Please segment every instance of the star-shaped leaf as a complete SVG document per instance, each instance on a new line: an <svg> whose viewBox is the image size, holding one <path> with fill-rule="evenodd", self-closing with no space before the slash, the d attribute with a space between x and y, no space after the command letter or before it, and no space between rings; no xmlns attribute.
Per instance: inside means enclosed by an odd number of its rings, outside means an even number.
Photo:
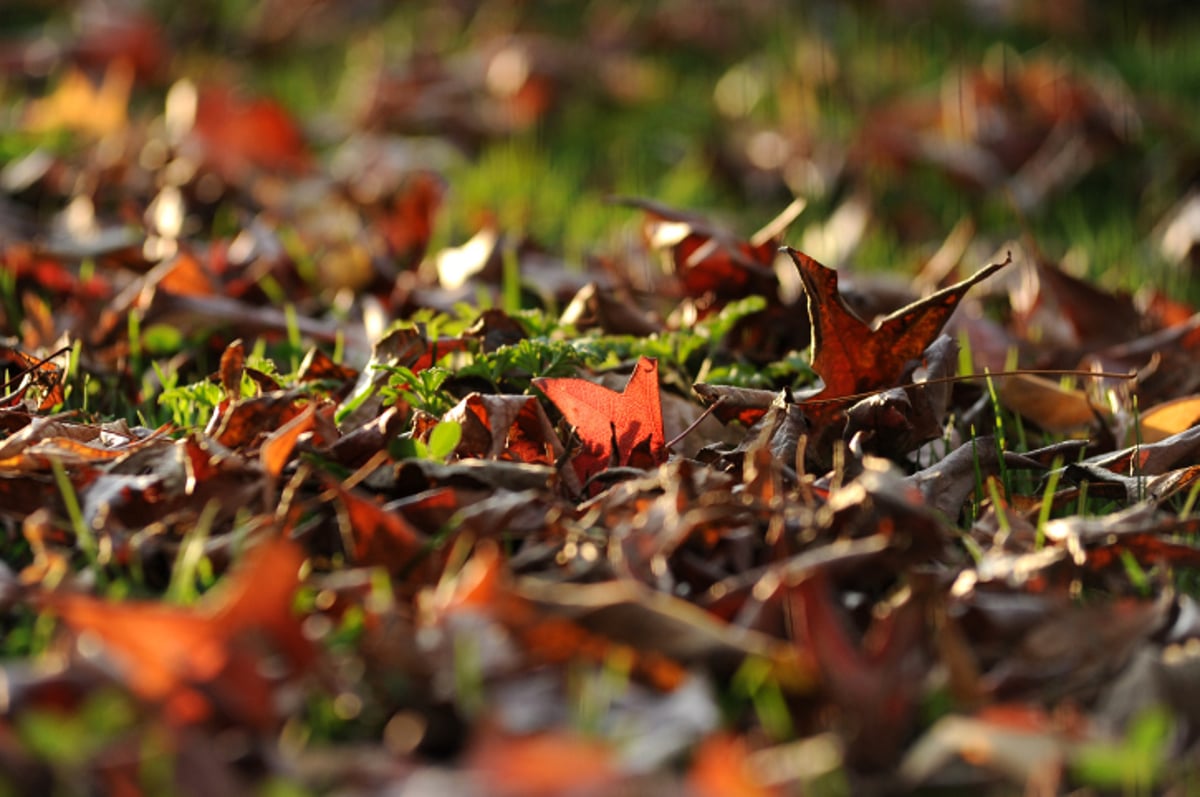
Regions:
<svg viewBox="0 0 1200 797"><path fill-rule="evenodd" d="M1001 263L988 265L970 277L891 313L872 327L856 315L838 291L837 273L803 253L788 247L786 251L795 263L807 293L812 333L812 368L824 381L824 389L801 403L810 421L816 428L838 423L847 405L860 394L893 387L898 384L908 362L920 356L937 337L967 290L1011 262L1011 257ZM829 400L843 397L848 399L844 402Z"/></svg>
<svg viewBox="0 0 1200 797"><path fill-rule="evenodd" d="M667 458L658 385L657 360L643 356L639 360L624 390L618 393L601 385L578 378L536 378L534 383L560 410L568 422L574 426L582 448L573 463L580 480L584 481L612 465L652 467L664 462Z"/></svg>

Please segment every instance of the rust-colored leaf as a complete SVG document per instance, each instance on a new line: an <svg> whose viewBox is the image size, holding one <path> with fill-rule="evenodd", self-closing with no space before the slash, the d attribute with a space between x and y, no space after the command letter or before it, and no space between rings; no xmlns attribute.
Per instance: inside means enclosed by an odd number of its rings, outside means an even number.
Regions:
<svg viewBox="0 0 1200 797"><path fill-rule="evenodd" d="M63 382L64 370L56 361L57 357L41 358L33 356L15 347L0 344L0 372L4 377L0 406L11 406L18 403L24 403L32 409L44 412L64 402Z"/></svg>
<svg viewBox="0 0 1200 797"><path fill-rule="evenodd" d="M397 512L387 510L375 502L335 483L330 483L331 487L341 502L343 529L347 549L357 563L386 567L390 572L401 573L413 565L423 551L426 541L425 536Z"/></svg>
<svg viewBox="0 0 1200 797"><path fill-rule="evenodd" d="M234 449L247 446L268 435L300 414L301 408L298 404L299 394L293 391L279 391L232 402L223 410L218 406L205 431L222 445Z"/></svg>
<svg viewBox="0 0 1200 797"><path fill-rule="evenodd" d="M260 448L259 455L264 469L270 476L278 476L289 459L299 437L313 428L315 420L316 404L310 403L297 415L267 436Z"/></svg>
<svg viewBox="0 0 1200 797"><path fill-rule="evenodd" d="M684 294L696 300L700 309L705 312L718 309L730 300L757 294L774 300L779 285L773 267L779 241L777 235L768 234L750 241L742 240L699 216L644 199L624 199L624 203L640 208L645 213L644 234L651 248L669 250L673 268ZM794 204L785 214L783 226L804 206Z"/></svg>
<svg viewBox="0 0 1200 797"><path fill-rule="evenodd" d="M552 464L562 452L562 447L540 403L532 396L486 395L471 393L445 415L445 419L461 424L463 438L458 447L459 456L513 459L529 463Z"/></svg>
<svg viewBox="0 0 1200 797"><path fill-rule="evenodd" d="M918 357L937 337L967 290L1011 262L1011 258L985 267L971 277L893 312L871 327L854 313L838 290L838 274L800 251L787 247L787 251L797 267L807 293L812 330L812 368L823 379L823 390L800 403L815 425L830 426L837 422L847 403L834 400L895 386L909 361Z"/></svg>
<svg viewBox="0 0 1200 797"><path fill-rule="evenodd" d="M296 377L298 382L306 382L320 380L345 383L352 382L358 377L358 372L354 369L335 362L331 357L318 347L313 347L306 355L299 369Z"/></svg>
<svg viewBox="0 0 1200 797"><path fill-rule="evenodd" d="M245 369L245 362L246 354L243 342L239 339L229 344L221 356L219 371L220 382L227 401L238 401L242 396L241 387L242 379Z"/></svg>

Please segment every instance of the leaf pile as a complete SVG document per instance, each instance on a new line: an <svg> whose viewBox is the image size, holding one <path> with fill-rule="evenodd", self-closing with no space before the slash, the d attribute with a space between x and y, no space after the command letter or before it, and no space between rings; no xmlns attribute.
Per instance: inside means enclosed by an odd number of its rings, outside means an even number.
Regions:
<svg viewBox="0 0 1200 797"><path fill-rule="evenodd" d="M454 186L437 151L468 159L491 141L569 115L570 101L633 102L653 47L687 38L668 7L592 21L583 41L516 29L472 42L474 58L432 55L372 66L358 109L331 138L269 97L190 77L166 55L197 23L96 6L99 22L55 42L56 61L38 66L45 41L7 41L0 68L31 91L13 124L36 144L4 166L0 202L0 369L0 790L16 793L336 793L753 795L1152 788L1189 781L1197 734L1200 447L1199 314L1184 300L1151 290L1133 298L1077 276L1026 238L1007 242L960 224L904 291L853 266L829 269L806 250L848 254L860 236L831 229L870 204L874 170L905 176L933 167L973 191L1010 193L1028 214L1132 144L1141 111L1125 91L1032 56L1004 78L988 66L955 75L982 122L972 126L923 94L880 107L851 140L824 140L792 119L752 132L745 116L720 131L718 161L776 185L803 173L851 186L829 220L794 229L813 188L747 238L702 215L644 199L622 200L643 233L577 267L494 215L456 247L436 237ZM352 21L362 10L263 2L239 45L252 54ZM690 16L689 48L723 53L729 26L759 23L718 5ZM1187 203L1163 224L1180 240Z"/></svg>

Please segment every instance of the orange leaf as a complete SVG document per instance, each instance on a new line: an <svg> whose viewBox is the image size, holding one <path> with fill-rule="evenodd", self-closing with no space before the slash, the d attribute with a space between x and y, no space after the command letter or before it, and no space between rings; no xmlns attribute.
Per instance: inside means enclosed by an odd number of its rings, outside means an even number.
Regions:
<svg viewBox="0 0 1200 797"><path fill-rule="evenodd" d="M1088 428L1097 421L1097 415L1084 391L1062 387L1058 382L1033 374L1016 374L997 379L997 392L1000 403L1006 408L1036 423L1040 429L1057 433L1066 433Z"/></svg>
<svg viewBox="0 0 1200 797"><path fill-rule="evenodd" d="M755 776L749 761L749 756L744 740L730 735L720 734L711 737L698 747L687 782L692 792L699 797L771 797L778 794L778 790L764 784Z"/></svg>
<svg viewBox="0 0 1200 797"><path fill-rule="evenodd" d="M300 413L267 437L260 448L259 454L264 470L272 476L278 476L286 464L299 437L313 428L316 405L310 402Z"/></svg>
<svg viewBox="0 0 1200 797"><path fill-rule="evenodd" d="M341 500L344 510L344 521L347 527L346 532L350 542L347 546L355 561L363 564L384 566L391 572L398 572L412 564L421 551L426 541L425 536L397 512L389 511L372 501L344 488L335 482L331 482L331 486Z"/></svg>
<svg viewBox="0 0 1200 797"><path fill-rule="evenodd" d="M472 754L473 768L484 793L525 797L550 797L584 790L591 793L603 786L614 783L619 777L613 750L600 742L562 733L542 733L521 737L492 734L485 735Z"/></svg>
<svg viewBox="0 0 1200 797"><path fill-rule="evenodd" d="M260 396L223 403L217 407L204 432L228 448L235 449L252 444L261 436L265 436L290 421L301 413L301 407L297 406L298 392L290 391L274 391Z"/></svg>
<svg viewBox="0 0 1200 797"><path fill-rule="evenodd" d="M162 704L169 719L182 725L204 720L217 713L257 728L270 728L278 720L270 680L262 660L264 639L290 668L292 675L306 669L315 654L290 609L304 555L293 543L278 538L251 552L245 567L233 575L225 590L200 606L187 608L149 602L117 603L82 594L45 593L43 603L78 637L81 650L104 655L116 669L118 677L141 699Z"/></svg>
<svg viewBox="0 0 1200 797"><path fill-rule="evenodd" d="M1200 395L1193 394L1165 402L1141 413L1139 423L1140 441L1144 443L1160 442L1171 436L1182 432L1200 423Z"/></svg>
<svg viewBox="0 0 1200 797"><path fill-rule="evenodd" d="M31 407L35 401L40 412L51 409L66 400L62 383L64 369L55 362L57 355L48 359L39 359L19 349L0 344L0 373L5 381L0 390L7 392L13 387L17 388L0 397L0 403L7 407L12 403L25 401L27 393L33 392L26 403Z"/></svg>
<svg viewBox="0 0 1200 797"><path fill-rule="evenodd" d="M583 449L574 460L574 467L582 482L615 463L622 466L651 467L664 463L667 459L657 375L657 360L643 356L639 360L624 390L620 393L586 380L574 378L536 378L533 383L562 411L564 416L575 428Z"/></svg>

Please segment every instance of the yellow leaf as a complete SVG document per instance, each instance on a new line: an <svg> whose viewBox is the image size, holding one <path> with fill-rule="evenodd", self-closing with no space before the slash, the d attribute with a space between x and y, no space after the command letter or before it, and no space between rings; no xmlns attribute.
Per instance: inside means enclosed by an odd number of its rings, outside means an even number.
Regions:
<svg viewBox="0 0 1200 797"><path fill-rule="evenodd" d="M1195 394L1162 403L1141 414L1139 424L1141 442L1146 443L1158 442L1170 436L1186 430L1200 423L1200 396Z"/></svg>
<svg viewBox="0 0 1200 797"><path fill-rule="evenodd" d="M123 130L127 123L127 111L134 75L132 64L122 59L110 63L99 86L95 85L83 72L73 67L66 72L53 92L44 98L31 102L27 108L24 127L30 132L43 133L63 129L75 130L100 137Z"/></svg>

